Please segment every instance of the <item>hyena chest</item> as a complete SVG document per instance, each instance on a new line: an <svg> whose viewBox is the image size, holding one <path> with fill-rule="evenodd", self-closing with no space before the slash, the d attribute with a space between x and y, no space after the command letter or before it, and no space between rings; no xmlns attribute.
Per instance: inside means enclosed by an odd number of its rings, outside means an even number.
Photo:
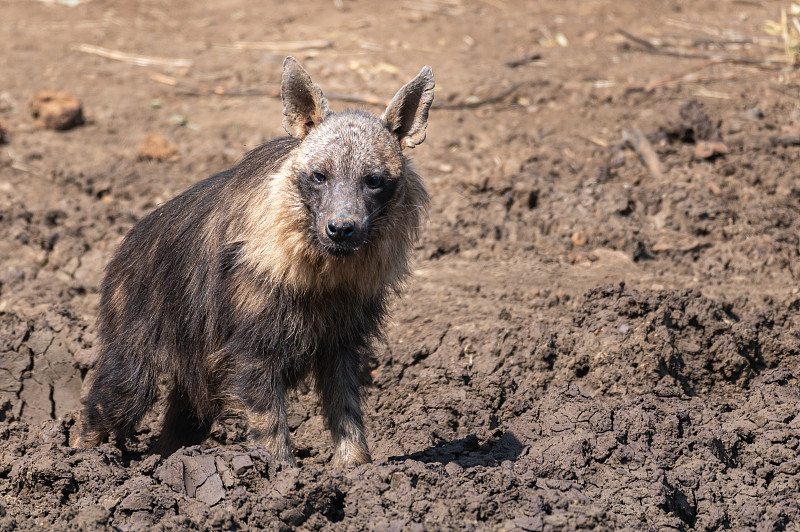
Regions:
<svg viewBox="0 0 800 532"><path fill-rule="evenodd" d="M382 296L364 300L347 293L332 293L314 296L273 289L260 307L260 311L251 317L241 317L233 324L229 345L236 351L248 353L282 373L288 382L295 382L303 378L314 367L341 356L356 355L364 352L377 334L384 315L384 305Z"/></svg>

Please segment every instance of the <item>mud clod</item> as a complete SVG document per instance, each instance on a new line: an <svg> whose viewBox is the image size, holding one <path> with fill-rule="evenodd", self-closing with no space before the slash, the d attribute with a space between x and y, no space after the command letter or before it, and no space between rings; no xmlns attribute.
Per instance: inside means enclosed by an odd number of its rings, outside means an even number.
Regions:
<svg viewBox="0 0 800 532"><path fill-rule="evenodd" d="M83 111L80 101L74 96L65 92L53 90L44 90L35 94L29 104L32 115L41 127L61 131L71 129L84 123Z"/></svg>
<svg viewBox="0 0 800 532"><path fill-rule="evenodd" d="M138 151L138 157L145 160L174 161L178 159L178 147L162 133L149 133L144 140L139 146Z"/></svg>

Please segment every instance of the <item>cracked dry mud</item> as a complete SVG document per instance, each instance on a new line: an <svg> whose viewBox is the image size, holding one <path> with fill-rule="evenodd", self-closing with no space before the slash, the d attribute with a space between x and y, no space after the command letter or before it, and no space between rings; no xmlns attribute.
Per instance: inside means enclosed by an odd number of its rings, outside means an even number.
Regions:
<svg viewBox="0 0 800 532"><path fill-rule="evenodd" d="M6 143L0 152L0 529L5 530L322 530L797 530L800 525L800 181L800 147L770 140L800 134L796 72L777 75L730 64L712 65L703 84L688 80L645 90L648 83L684 71L699 61L645 53L614 33L617 27L649 35L689 36L705 27L758 37L765 19L778 19L781 3L669 2L646 7L634 2L410 2L387 5L348 0L316 9L306 0L280 6L232 1L210 7L188 2L122 4L96 0L75 6L13 0L2 8L0 115ZM293 41L330 39L331 47L295 54L329 93L388 96L424 64L433 65L438 86L426 142L412 153L434 199L408 290L395 302L384 340L378 344L365 406L373 463L343 472L330 469L330 439L312 393L302 388L289 402L289 423L300 469L281 469L262 447L248 443L240 419L223 420L207 442L163 459L145 453L158 431L158 408L147 418L124 452L110 445L79 451L66 446L93 357L99 281L113 250L136 220L192 183L235 162L246 150L282 133L280 102L269 95L278 88L283 53L215 46L236 41ZM43 89L65 90L81 99L86 123L63 133L38 128L26 102ZM193 68L141 67L78 52L71 45L82 42L146 55L191 59ZM664 177L655 179L621 139L631 127L645 132L660 159ZM140 159L138 148L149 133L161 133L178 148L177 156L162 162ZM704 160L691 142L706 131L729 151ZM152 74L172 76L195 94L150 80ZM542 45L555 31L565 34L567 47ZM727 53L763 54L757 47ZM334 110L348 105L331 97Z"/></svg>

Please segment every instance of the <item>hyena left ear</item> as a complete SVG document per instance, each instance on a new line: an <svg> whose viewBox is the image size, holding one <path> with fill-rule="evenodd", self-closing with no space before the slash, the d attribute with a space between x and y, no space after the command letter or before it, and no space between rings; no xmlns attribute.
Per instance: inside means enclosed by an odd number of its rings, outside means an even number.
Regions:
<svg viewBox="0 0 800 532"><path fill-rule="evenodd" d="M413 147L425 141L428 113L434 97L434 83L433 72L430 66L425 66L415 78L400 89L389 104L382 118L387 128L395 134L400 142L401 149L407 147Z"/></svg>
<svg viewBox="0 0 800 532"><path fill-rule="evenodd" d="M281 93L284 114L283 125L287 133L297 138L302 139L328 115L328 104L319 86L312 81L308 73L293 57L289 56L284 60Z"/></svg>

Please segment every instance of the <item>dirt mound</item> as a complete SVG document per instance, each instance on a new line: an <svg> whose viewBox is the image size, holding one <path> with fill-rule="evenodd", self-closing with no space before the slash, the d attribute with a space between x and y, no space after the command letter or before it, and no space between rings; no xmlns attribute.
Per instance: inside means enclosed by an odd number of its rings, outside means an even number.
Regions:
<svg viewBox="0 0 800 532"><path fill-rule="evenodd" d="M659 392L621 401L612 406L583 394L575 388L558 388L547 393L535 412L522 413L508 425L522 441L535 441L523 456L538 477L570 479L585 487L581 492L592 501L607 501L606 511L615 516L619 525L635 527L647 523L657 529L698 530L755 527L768 523L771 529L780 529L794 523L800 515L800 502L785 495L797 489L795 473L800 466L795 448L799 426L791 413L798 398L797 381L788 369L769 371L757 380L750 391L732 401L714 401L660 396Z"/></svg>
<svg viewBox="0 0 800 532"><path fill-rule="evenodd" d="M37 429L17 422L4 423L0 473L0 491L7 502L0 523L7 529L32 530L41 527L88 529L112 524L120 530L143 530L158 523L167 528L211 529L254 528L289 529L300 525L314 530L330 526L357 528L359 523L388 527L446 528L481 525L532 530L638 528L646 523L658 529L702 529L757 527L766 522L779 530L800 518L800 502L785 495L797 491L798 458L797 445L800 429L794 414L800 395L795 377L788 369L777 369L756 378L750 390L734 401L714 401L646 394L611 404L582 393L577 386L554 386L538 399L535 391L517 388L507 406L498 409L503 422L485 442L474 436L435 445L426 450L344 472L331 471L323 461L305 458L300 469L277 469L263 447L240 444L184 449L165 460L152 456L131 460L112 447L79 452L64 446L73 419L47 422ZM532 408L519 407L525 401L536 402Z"/></svg>
<svg viewBox="0 0 800 532"><path fill-rule="evenodd" d="M530 345L530 360L536 361L529 369L554 373L548 382L577 382L592 393L610 396L641 393L655 390L656 394L698 396L746 388L753 379L765 370L781 366L800 372L800 334L797 329L796 314L797 300L784 309L772 309L739 317L733 311L733 305L714 301L693 290L625 290L624 283L616 286L605 285L589 291L585 296L585 303L573 314L571 326L534 324L523 342Z"/></svg>

